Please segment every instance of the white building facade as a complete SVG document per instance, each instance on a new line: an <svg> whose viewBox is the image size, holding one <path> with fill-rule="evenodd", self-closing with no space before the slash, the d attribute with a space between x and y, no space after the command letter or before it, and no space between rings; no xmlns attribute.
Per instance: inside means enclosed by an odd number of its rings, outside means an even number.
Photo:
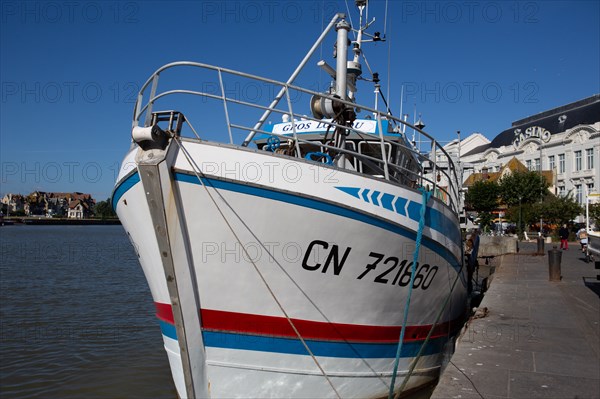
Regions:
<svg viewBox="0 0 600 399"><path fill-rule="evenodd" d="M585 205L587 193L600 193L600 94L576 102L549 110L515 122L510 128L502 132L491 141L460 153L460 162L463 167L463 181L472 173L478 173L485 169L491 172L497 172L514 156L531 170L552 170L555 180L549 184L554 187L555 195L565 195L572 192L580 204ZM476 141L481 142L480 134L476 133L461 141L461 146ZM455 153L456 143L450 143L448 149ZM578 220L583 220L583 214Z"/></svg>

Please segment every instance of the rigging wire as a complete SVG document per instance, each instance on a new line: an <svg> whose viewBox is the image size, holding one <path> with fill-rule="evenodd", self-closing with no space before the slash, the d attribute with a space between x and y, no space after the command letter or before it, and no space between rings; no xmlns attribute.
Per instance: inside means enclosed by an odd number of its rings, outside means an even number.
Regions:
<svg viewBox="0 0 600 399"><path fill-rule="evenodd" d="M322 4L321 17L321 31L322 33L325 29L325 0L323 0ZM319 89L320 91L322 86L323 80L323 70L319 68ZM321 42L320 45L320 52L319 59L322 60L323 58L323 42Z"/></svg>
<svg viewBox="0 0 600 399"><path fill-rule="evenodd" d="M434 330L447 306L458 281L459 281L464 269L464 261L463 261L455 279L449 292L433 323L429 332L426 338L421 346L419 351L415 357L414 357L410 367L394 399L398 399L400 394L405 387L408 383L409 378L412 374L415 368L418 361L422 355L425 347L429 341Z"/></svg>
<svg viewBox="0 0 600 399"><path fill-rule="evenodd" d="M200 183L205 189L207 194L217 209L219 213L242 249L246 256L250 261L266 288L281 311L287 320L296 335L314 362L333 390L337 397L341 399L341 396L326 373L300 333L294 323L273 291L251 256L248 252L223 212L210 192L207 186L203 181L200 175L204 175L199 168L178 138L174 136L175 141L187 160ZM213 187L215 191L223 201L227 203L218 190Z"/></svg>
<svg viewBox="0 0 600 399"><path fill-rule="evenodd" d="M201 140L201 139L197 132L191 124L189 120L188 121L186 117L185 122L187 122L188 126L189 126L196 137L197 138Z"/></svg>
<svg viewBox="0 0 600 399"><path fill-rule="evenodd" d="M388 8L388 0L386 0L385 5L384 23L384 30L383 37L386 38L387 26Z"/></svg>
<svg viewBox="0 0 600 399"><path fill-rule="evenodd" d="M405 305L402 327L398 344L389 391L388 398L391 399L394 397L394 391L396 375L398 369L400 356L405 334L408 316L413 289L420 249L423 232L425 225L425 219L427 204L431 196L430 192L422 187L419 189L422 193L422 202L420 212L420 217L416 240L416 247L413 255L412 268L408 294ZM410 376L410 372L407 376Z"/></svg>
<svg viewBox="0 0 600 399"><path fill-rule="evenodd" d="M347 13L348 18L350 21L350 23L351 27L355 27L354 26L352 19L351 13L348 4L348 0L345 0L345 2ZM354 36L354 39L356 39L356 33L354 29L350 29L352 32Z"/></svg>
<svg viewBox="0 0 600 399"><path fill-rule="evenodd" d="M392 98L390 97L391 77L391 35L388 39L385 32L387 31L387 8L388 4L387 0L386 1L385 19L384 28L384 37L386 40L388 45L387 64L387 75L388 79L387 86L387 90L386 94L387 98ZM390 32L392 28L390 26ZM388 109L389 111L389 107L388 105ZM386 105L387 107L387 102Z"/></svg>
<svg viewBox="0 0 600 399"><path fill-rule="evenodd" d="M454 363L450 359L449 363L453 365L459 372L465 376L465 377L471 384L479 396L483 399L484 399L484 397L477 388L473 381L465 373Z"/></svg>

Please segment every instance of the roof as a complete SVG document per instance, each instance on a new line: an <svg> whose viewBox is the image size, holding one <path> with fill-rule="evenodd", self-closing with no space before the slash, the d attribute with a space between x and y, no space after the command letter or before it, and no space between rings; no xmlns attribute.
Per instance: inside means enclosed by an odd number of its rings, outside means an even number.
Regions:
<svg viewBox="0 0 600 399"><path fill-rule="evenodd" d="M76 207L81 204L83 208L87 209L88 207L87 203L84 202L78 199L77 200L73 200L69 202L69 207L70 209L74 209Z"/></svg>
<svg viewBox="0 0 600 399"><path fill-rule="evenodd" d="M472 186L475 182L485 180L496 182L504 175L506 168L512 172L526 172L530 170L527 167L515 157L513 157L497 172L475 173L469 175L467 179L464 181L463 186L468 187ZM548 182L552 182L554 178L553 170L542 170L542 174Z"/></svg>
<svg viewBox="0 0 600 399"><path fill-rule="evenodd" d="M600 93L596 95L546 111L513 122L511 128L505 130L496 136L491 143L479 146L463 155L465 156L480 153L490 148L496 148L511 145L515 137L515 130L520 129L523 131L530 127L537 126L546 129L552 134L561 133L576 126L584 124L592 124L600 121Z"/></svg>

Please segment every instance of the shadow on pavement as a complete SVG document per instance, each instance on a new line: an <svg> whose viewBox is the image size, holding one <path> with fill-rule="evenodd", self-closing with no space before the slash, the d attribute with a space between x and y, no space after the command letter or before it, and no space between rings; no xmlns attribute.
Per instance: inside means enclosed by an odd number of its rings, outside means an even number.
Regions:
<svg viewBox="0 0 600 399"><path fill-rule="evenodd" d="M583 280L586 287L590 289L597 295L600 297L600 281L599 281L594 277L583 277Z"/></svg>

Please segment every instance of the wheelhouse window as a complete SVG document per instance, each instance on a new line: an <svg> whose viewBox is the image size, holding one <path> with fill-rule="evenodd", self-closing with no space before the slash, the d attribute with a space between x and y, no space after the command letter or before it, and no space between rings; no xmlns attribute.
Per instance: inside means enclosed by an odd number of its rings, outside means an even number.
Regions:
<svg viewBox="0 0 600 399"><path fill-rule="evenodd" d="M378 159L382 160L382 150L380 142L372 142L360 141L358 149L360 154L369 156ZM365 160L363 161L359 161L359 171L366 174L379 175L383 175L383 165L381 162L377 162L369 160ZM389 162L391 151L391 143L384 143L386 155L386 158Z"/></svg>

